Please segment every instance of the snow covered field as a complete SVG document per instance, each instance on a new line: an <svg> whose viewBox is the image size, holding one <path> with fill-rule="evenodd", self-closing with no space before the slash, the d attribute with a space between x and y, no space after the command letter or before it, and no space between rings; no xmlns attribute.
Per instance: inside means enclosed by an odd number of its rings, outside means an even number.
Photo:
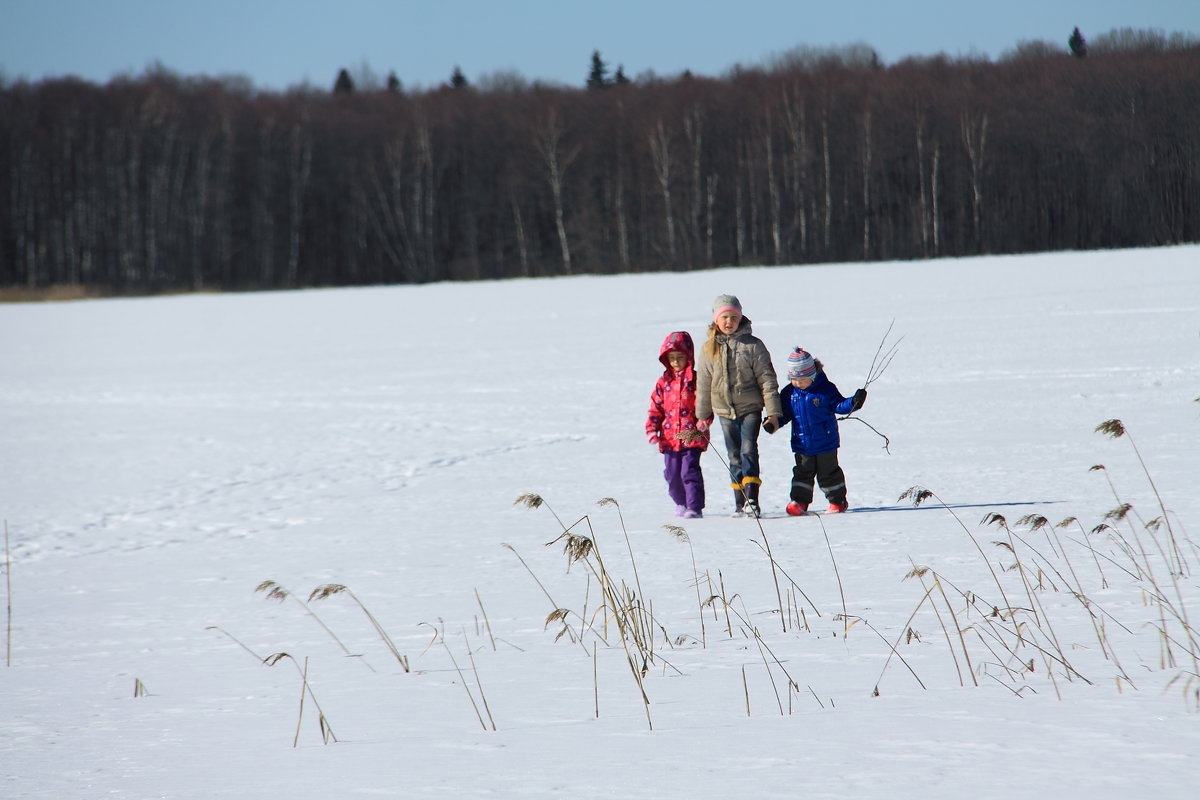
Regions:
<svg viewBox="0 0 1200 800"><path fill-rule="evenodd" d="M0 306L0 516L8 524L12 663L0 672L0 797L7 798L784 798L1194 798L1200 774L1196 627L1200 619L1200 246L1161 249L938 261ZM704 455L709 507L680 534L643 421L663 336L684 329L702 341L713 296L736 293L782 373L792 344L812 351L845 393L860 385L890 323L898 350L858 417L841 425L852 513L831 517L784 517L791 461L786 434L762 438L765 520L733 519L720 446ZM570 565L559 535L570 530L593 540L613 585L636 595L652 639L623 646L613 613L602 612L595 557ZM899 496L914 485L937 494L917 507ZM1119 418L1129 435L1114 439L1093 429ZM269 579L292 594L280 600L254 589ZM309 602L310 591L331 583L350 590ZM646 667L644 703L628 657ZM297 735L304 664L310 686ZM513 502L529 492L545 499L540 509ZM1105 517L1122 502L1134 506L1124 520ZM1042 515L1051 524L1033 531L1025 516Z"/></svg>

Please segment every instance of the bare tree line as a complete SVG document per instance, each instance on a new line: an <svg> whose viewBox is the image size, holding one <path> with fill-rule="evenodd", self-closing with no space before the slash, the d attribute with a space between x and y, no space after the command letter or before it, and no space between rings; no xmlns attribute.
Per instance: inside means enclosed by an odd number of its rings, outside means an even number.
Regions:
<svg viewBox="0 0 1200 800"><path fill-rule="evenodd" d="M100 86L68 79L0 88L0 286L29 287L75 284L116 292L348 285L882 259L1161 245L1200 240L1200 46L1120 48L1083 58L1038 52L1000 62L913 58L893 66L785 63L711 79L688 76L586 89L518 85L480 90L463 85L414 94L393 90L256 94L225 83L157 73Z"/></svg>

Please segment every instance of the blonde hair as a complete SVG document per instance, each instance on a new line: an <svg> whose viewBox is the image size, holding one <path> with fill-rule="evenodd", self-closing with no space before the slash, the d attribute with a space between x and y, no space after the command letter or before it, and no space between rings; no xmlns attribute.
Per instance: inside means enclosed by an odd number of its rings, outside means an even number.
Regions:
<svg viewBox="0 0 1200 800"><path fill-rule="evenodd" d="M707 338L702 347L702 352L711 359L715 359L719 356L720 352L719 344L716 337L720 333L715 320L708 325L707 332ZM746 318L744 314L741 314L735 334L742 329L742 326L746 324Z"/></svg>
<svg viewBox="0 0 1200 800"><path fill-rule="evenodd" d="M702 347L703 353L711 359L717 358L719 354L719 346L716 339L718 329L715 322L711 322L707 329L707 338Z"/></svg>

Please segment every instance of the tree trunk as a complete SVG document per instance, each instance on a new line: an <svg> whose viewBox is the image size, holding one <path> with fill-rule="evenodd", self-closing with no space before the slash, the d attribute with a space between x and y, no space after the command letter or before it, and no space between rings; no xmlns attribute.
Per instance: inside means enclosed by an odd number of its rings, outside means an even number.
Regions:
<svg viewBox="0 0 1200 800"><path fill-rule="evenodd" d="M862 192L863 233L862 240L862 256L863 260L869 260L871 249L871 225L872 221L871 202L872 129L872 114L869 109L864 112L863 129Z"/></svg>
<svg viewBox="0 0 1200 800"><path fill-rule="evenodd" d="M274 206L275 188L274 173L275 157L273 141L274 121L266 118L262 123L258 133L255 166L255 179L253 183L253 197L251 203L251 234L257 261L257 279L260 289L274 288L277 280L274 267L275 251L275 223Z"/></svg>
<svg viewBox="0 0 1200 800"><path fill-rule="evenodd" d="M925 119L924 114L918 112L915 136L916 148L916 160L919 183L918 212L918 239L921 249L922 257L928 258L930 254L930 213L928 179L925 171L924 130Z"/></svg>
<svg viewBox="0 0 1200 800"><path fill-rule="evenodd" d="M564 132L556 111L552 109L535 131L535 144L546 171L546 179L551 192L554 219L564 272L568 275L572 274L571 252L565 224L565 215L563 197L563 186L564 174L577 152L564 155L561 151Z"/></svg>
<svg viewBox="0 0 1200 800"><path fill-rule="evenodd" d="M699 249L698 245L704 238L702 231L702 205L705 201L705 194L702 176L703 117L699 104L691 108L688 114L684 116L684 131L689 143L691 154L691 179L690 183L691 203L689 218L686 228L687 235L685 240L689 253L685 255L689 265L693 266L694 252ZM711 265L711 258L706 258L705 265Z"/></svg>
<svg viewBox="0 0 1200 800"><path fill-rule="evenodd" d="M655 176L664 205L664 222L668 253L668 263L672 268L676 266L675 225L672 206L670 138L661 119L658 119L648 138Z"/></svg>
<svg viewBox="0 0 1200 800"><path fill-rule="evenodd" d="M930 169L931 175L930 181L931 187L931 234L933 249L933 256L937 258L941 253L940 212L940 192L939 188L940 172L940 143L935 140L932 161Z"/></svg>
<svg viewBox="0 0 1200 800"><path fill-rule="evenodd" d="M963 111L960 121L963 142L967 152L969 163L971 204L975 253L983 253L984 239L982 230L983 210L983 193L982 180L988 118L986 111L974 119L968 112Z"/></svg>
<svg viewBox="0 0 1200 800"><path fill-rule="evenodd" d="M772 263L777 265L782 262L781 209L779 182L777 178L775 164L774 145L771 114L767 113L763 135L767 188L770 235L772 254Z"/></svg>
<svg viewBox="0 0 1200 800"><path fill-rule="evenodd" d="M714 232L714 212L716 201L716 192L719 176L713 173L706 180L705 240L705 256L707 265L712 266L714 262L713 254Z"/></svg>
<svg viewBox="0 0 1200 800"><path fill-rule="evenodd" d="M786 130L791 147L788 172L793 212L794 225L799 242L799 250L802 255L808 255L808 241L807 200L805 193L807 181L808 146L805 103L801 100L793 99L785 89L783 102L784 106Z"/></svg>
<svg viewBox="0 0 1200 800"><path fill-rule="evenodd" d="M289 286L297 286L299 282L299 267L302 231L303 227L303 200L311 172L312 150L312 140L309 132L296 122L290 132L288 157L289 179L288 204L289 216L287 271L287 281Z"/></svg>
<svg viewBox="0 0 1200 800"><path fill-rule="evenodd" d="M518 247L519 261L521 266L520 275L527 277L531 276L530 267L529 252L525 228L518 200L514 194L511 199L511 205L513 216L515 233Z"/></svg>
<svg viewBox="0 0 1200 800"><path fill-rule="evenodd" d="M434 185L434 164L431 132L427 120L421 119L416 127L417 163L416 175L413 184L413 215L414 234L418 244L416 251L420 254L418 272L415 277L419 281L423 281L434 275L435 265L434 230L435 208Z"/></svg>
<svg viewBox="0 0 1200 800"><path fill-rule="evenodd" d="M823 245L824 255L829 256L831 247L832 232L831 159L828 122L827 113L822 114L822 154L824 194L823 199Z"/></svg>

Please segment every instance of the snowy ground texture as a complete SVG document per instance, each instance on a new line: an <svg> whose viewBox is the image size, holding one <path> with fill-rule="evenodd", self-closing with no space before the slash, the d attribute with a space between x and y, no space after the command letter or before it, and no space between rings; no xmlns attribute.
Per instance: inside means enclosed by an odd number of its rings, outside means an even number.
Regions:
<svg viewBox="0 0 1200 800"><path fill-rule="evenodd" d="M1200 247L1153 250L237 295L0 306L0 514L8 526L12 662L0 674L0 798L781 798L1193 798L1200 777L1197 648L1200 605ZM762 439L765 519L734 519L720 450L704 455L709 507L682 535L642 425L664 335L683 328L702 340L712 298L735 292L782 370L792 344L814 352L844 392L860 386L892 320L895 358L871 388L861 423L844 421L842 457L856 514L785 517L791 459L786 434ZM571 565L559 536L567 525L596 549ZM914 485L936 494L918 506L898 498ZM1113 439L1094 428L1119 418L1128 434ZM309 601L312 590L332 583L349 590ZM267 580L291 594L278 600L255 588ZM529 492L545 499L538 509L513 501ZM602 577L616 598L603 609Z"/></svg>

